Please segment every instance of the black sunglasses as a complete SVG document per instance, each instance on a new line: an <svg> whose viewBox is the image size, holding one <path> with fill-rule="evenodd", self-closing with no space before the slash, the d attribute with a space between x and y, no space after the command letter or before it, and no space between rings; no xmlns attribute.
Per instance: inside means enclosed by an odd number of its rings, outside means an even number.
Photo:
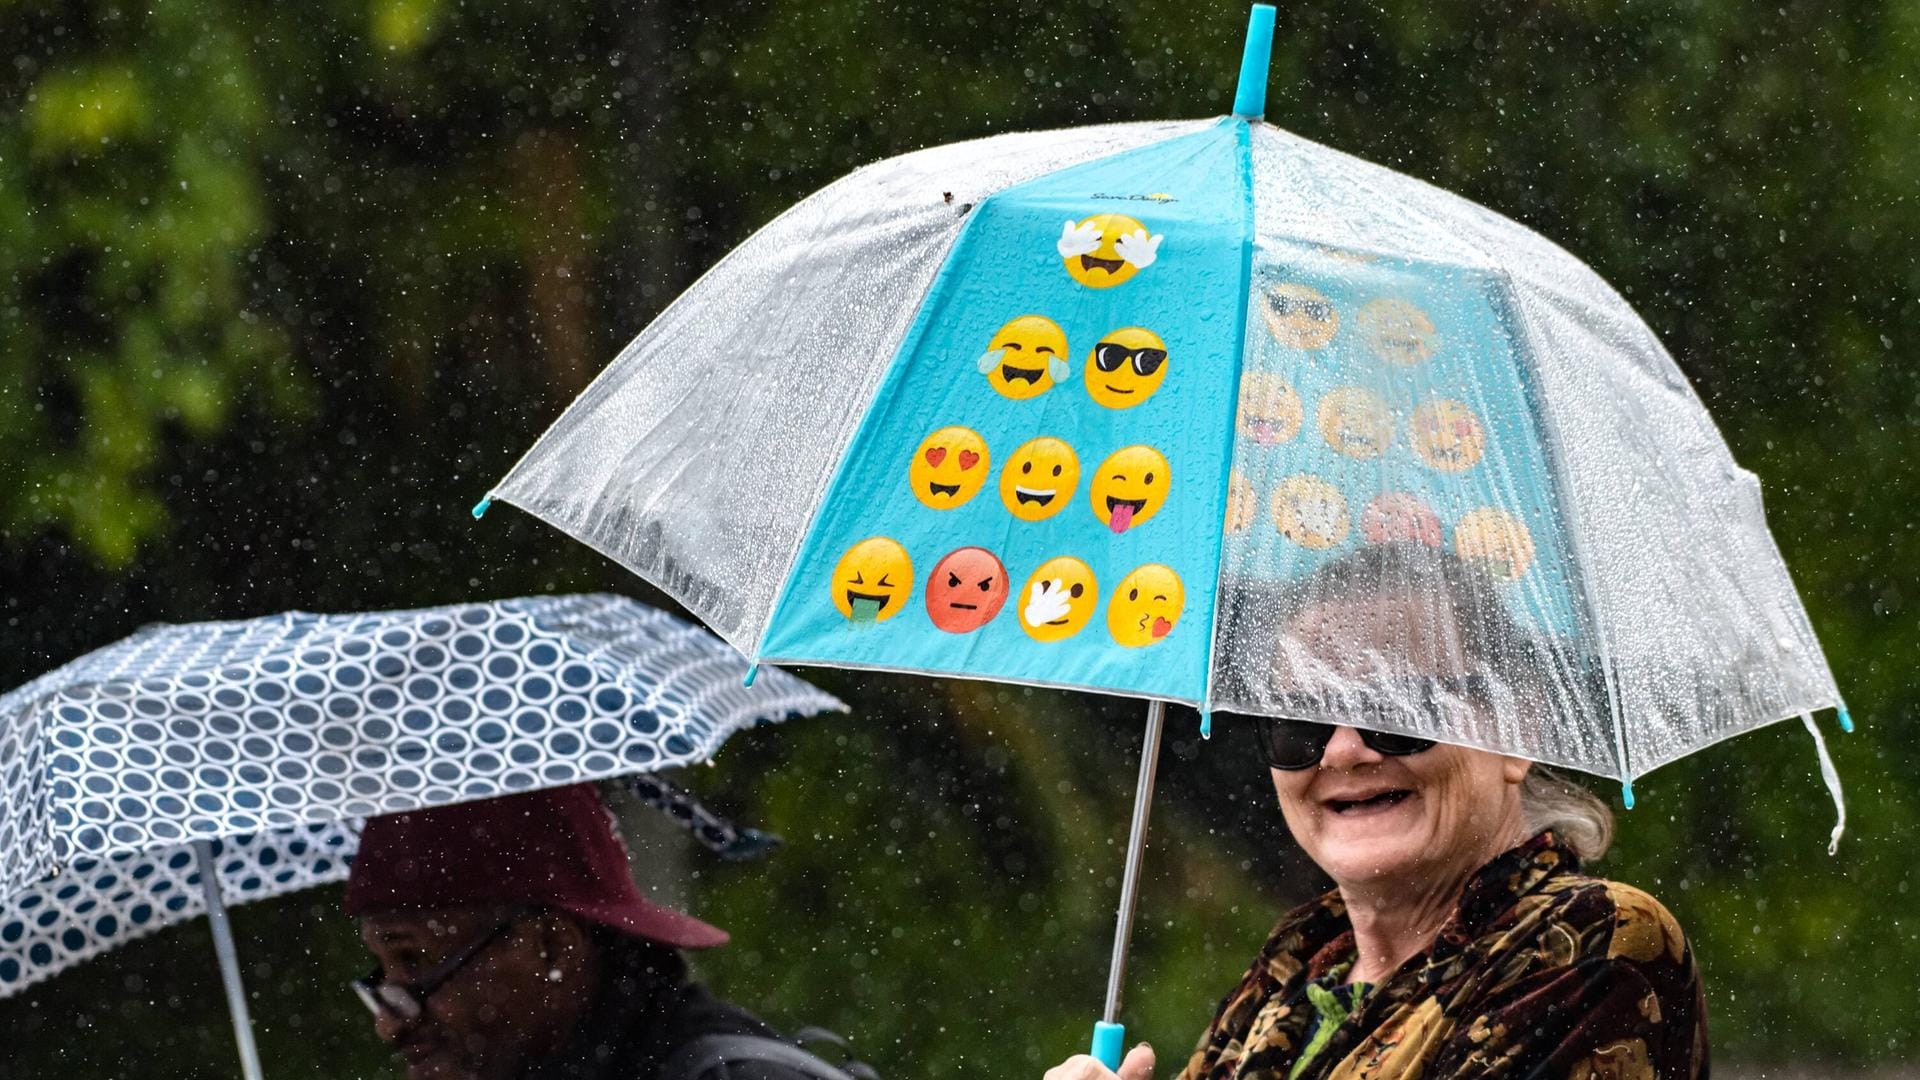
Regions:
<svg viewBox="0 0 1920 1080"><path fill-rule="evenodd" d="M1272 768L1289 771L1305 770L1319 764L1335 730L1335 725L1301 719L1257 717L1257 734L1268 763ZM1405 756L1424 752L1437 744L1435 740L1365 729L1355 729L1363 744L1378 753L1389 756Z"/></svg>
<svg viewBox="0 0 1920 1080"><path fill-rule="evenodd" d="M1149 348L1131 349L1113 342L1101 342L1095 346L1094 360L1098 370L1111 373L1130 361L1136 373L1143 377L1151 376L1165 362L1167 355L1165 350Z"/></svg>
<svg viewBox="0 0 1920 1080"><path fill-rule="evenodd" d="M376 1017L386 1015L405 1021L416 1020L425 1013L427 1000L483 951L504 936L514 925L533 911L525 910L513 914L450 957L424 978L407 983L388 981L382 968L377 966L368 974L351 981L349 985L359 999Z"/></svg>

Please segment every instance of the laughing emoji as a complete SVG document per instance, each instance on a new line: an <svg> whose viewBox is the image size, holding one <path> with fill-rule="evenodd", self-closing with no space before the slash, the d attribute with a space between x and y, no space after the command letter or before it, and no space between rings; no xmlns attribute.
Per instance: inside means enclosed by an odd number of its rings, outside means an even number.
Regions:
<svg viewBox="0 0 1920 1080"><path fill-rule="evenodd" d="M928 507L938 510L952 509L969 501L984 485L989 469L987 444L980 435L968 428L953 426L936 430L920 444L909 465L909 483L916 498Z"/></svg>
<svg viewBox="0 0 1920 1080"><path fill-rule="evenodd" d="M1151 446L1134 445L1119 450L1102 462L1090 484L1090 499L1096 517L1114 533L1120 534L1149 520L1165 502L1170 486L1170 467L1165 457Z"/></svg>
<svg viewBox="0 0 1920 1080"><path fill-rule="evenodd" d="M1080 468L1076 455L1070 445L1058 438L1040 437L1025 443L1014 452L1003 467L999 482L999 494L1008 511L1023 521L1039 521L1054 516L1068 503L1078 483Z"/></svg>
<svg viewBox="0 0 1920 1080"><path fill-rule="evenodd" d="M1125 409L1141 404L1154 394L1166 377L1168 354L1165 344L1154 332L1138 327L1127 327L1112 332L1101 339L1088 356L1085 373L1088 392L1095 402L1110 409Z"/></svg>
<svg viewBox="0 0 1920 1080"><path fill-rule="evenodd" d="M843 554L833 571L830 586L832 602L843 616L854 623L865 624L884 622L900 612L912 590L913 570L911 559L903 546L888 537L872 537L855 544Z"/></svg>
<svg viewBox="0 0 1920 1080"><path fill-rule="evenodd" d="M1163 235L1149 233L1141 222L1129 216L1117 214L1098 214L1077 222L1068 219L1055 246L1067 272L1076 282L1091 288L1102 289L1122 284L1156 261Z"/></svg>
<svg viewBox="0 0 1920 1080"><path fill-rule="evenodd" d="M1357 386L1347 386L1332 391L1322 398L1316 410L1317 425L1328 446L1343 455L1361 460L1379 457L1387 450L1393 439L1394 423L1386 403L1376 394Z"/></svg>
<svg viewBox="0 0 1920 1080"><path fill-rule="evenodd" d="M1159 564L1147 564L1136 568L1123 578L1116 587L1107 612L1107 625L1115 641L1124 647L1135 648L1151 645L1165 639L1176 627L1184 606L1184 590L1179 578L1170 568Z"/></svg>
<svg viewBox="0 0 1920 1080"><path fill-rule="evenodd" d="M1358 311L1356 320L1360 336L1374 354L1391 363L1403 366L1411 366L1429 360L1435 351L1436 330L1429 316L1420 308L1404 300L1393 298L1381 298L1369 302Z"/></svg>
<svg viewBox="0 0 1920 1080"><path fill-rule="evenodd" d="M1070 376L1067 338L1059 325L1044 316L1030 314L1013 319L996 331L976 365L996 392L1010 399L1025 400L1039 396Z"/></svg>

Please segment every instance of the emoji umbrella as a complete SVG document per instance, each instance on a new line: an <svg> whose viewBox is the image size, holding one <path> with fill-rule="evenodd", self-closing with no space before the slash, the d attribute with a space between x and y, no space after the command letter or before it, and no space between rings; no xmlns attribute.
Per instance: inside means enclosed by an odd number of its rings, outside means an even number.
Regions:
<svg viewBox="0 0 1920 1080"><path fill-rule="evenodd" d="M670 592L754 662L821 664L1085 689L1152 701L1141 783L1150 784L1161 703L1347 723L1520 755L1629 782L1652 769L1734 733L1841 703L1818 643L1764 523L1756 478L1739 467L1673 361L1623 299L1576 258L1515 222L1430 185L1302 139L1261 120L1273 10L1255 6L1233 116L1007 135L928 149L868 166L799 202L718 264L636 338L489 493L562 528ZM1415 552L1489 606L1407 584L1375 551ZM1444 642L1485 670L1468 696L1440 684L1414 639ZM1282 613L1373 595L1380 618L1305 624ZM1122 957L1145 800L1130 851L1116 962Z"/></svg>
<svg viewBox="0 0 1920 1080"><path fill-rule="evenodd" d="M357 846L357 824L365 817L706 761L728 735L746 726L846 707L783 671L751 688L741 686L746 663L704 629L619 596L585 595L531 598L408 611L328 615L293 613L242 622L152 626L0 697L0 998L139 936L205 912L210 920L246 1076L260 1076L225 907L342 878ZM726 855L752 851L768 839L733 829L665 782L648 776L635 792Z"/></svg>

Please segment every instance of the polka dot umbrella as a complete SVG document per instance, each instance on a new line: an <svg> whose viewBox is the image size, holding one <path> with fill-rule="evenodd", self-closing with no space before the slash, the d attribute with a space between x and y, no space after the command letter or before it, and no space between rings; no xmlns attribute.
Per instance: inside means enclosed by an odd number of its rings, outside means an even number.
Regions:
<svg viewBox="0 0 1920 1080"><path fill-rule="evenodd" d="M831 696L777 670L744 687L745 661L708 631L623 597L581 594L341 616L291 613L247 621L151 626L0 697L0 998L160 927L205 913L211 921L247 1076L260 1075L224 907L342 878L355 849L358 822L366 817L585 781L654 772L706 760L731 733L751 725L846 708ZM640 797L720 848L752 847L760 837L740 834L656 777L637 786Z"/></svg>
<svg viewBox="0 0 1920 1080"><path fill-rule="evenodd" d="M1520 223L1414 178L1299 137L1263 119L1273 8L1254 6L1231 116L1001 134L876 161L802 199L731 253L643 330L487 495L559 527L665 589L753 661L876 669L1086 690L1146 699L1148 722L1098 1053L1117 1066L1119 987L1163 704L1334 724L1511 754L1616 780L1629 807L1635 778L1723 739L1775 722L1843 704L1764 516L1757 477L1740 467L1678 366L1626 300L1576 257Z"/></svg>

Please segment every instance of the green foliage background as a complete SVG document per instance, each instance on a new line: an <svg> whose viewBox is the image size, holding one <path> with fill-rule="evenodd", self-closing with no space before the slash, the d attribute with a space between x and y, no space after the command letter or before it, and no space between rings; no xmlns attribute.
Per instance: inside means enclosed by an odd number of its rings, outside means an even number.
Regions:
<svg viewBox="0 0 1920 1080"><path fill-rule="evenodd" d="M489 0L0 1L0 683L8 685L152 621L422 604L559 589L611 588L662 599L551 530L511 513L474 527L463 511L614 351L699 271L789 203L858 164L922 146L1012 129L1225 112L1246 12L1239 3L762 0L740 3ZM1904 850L1920 823L1920 655L1916 336L1920 305L1920 6L1895 3L1309 1L1282 9L1268 118L1301 134L1431 180L1535 226L1626 291L1693 380L1743 463L1763 477L1772 525L1863 730L1833 747L1852 796L1853 832L1837 859L1823 853L1828 813L1803 732L1785 725L1713 748L1649 777L1606 871L1659 893L1695 935L1722 1059L1863 1064L1920 1059L1920 888ZM828 673L857 715L744 737L692 781L792 842L765 868L698 866L698 905L738 938L701 967L717 986L785 1023L820 1022L850 1034L886 1075L1034 1074L1082 1043L1102 983L1139 718L1123 703L1013 689ZM1177 735L1169 746L1130 1000L1132 1029L1177 1061L1281 908L1319 886L1287 844L1245 747ZM204 927L162 934L0 1005L0 1076L203 1076L234 1071ZM340 984L365 962L328 889L236 913L271 1075L384 1076L391 1070Z"/></svg>

